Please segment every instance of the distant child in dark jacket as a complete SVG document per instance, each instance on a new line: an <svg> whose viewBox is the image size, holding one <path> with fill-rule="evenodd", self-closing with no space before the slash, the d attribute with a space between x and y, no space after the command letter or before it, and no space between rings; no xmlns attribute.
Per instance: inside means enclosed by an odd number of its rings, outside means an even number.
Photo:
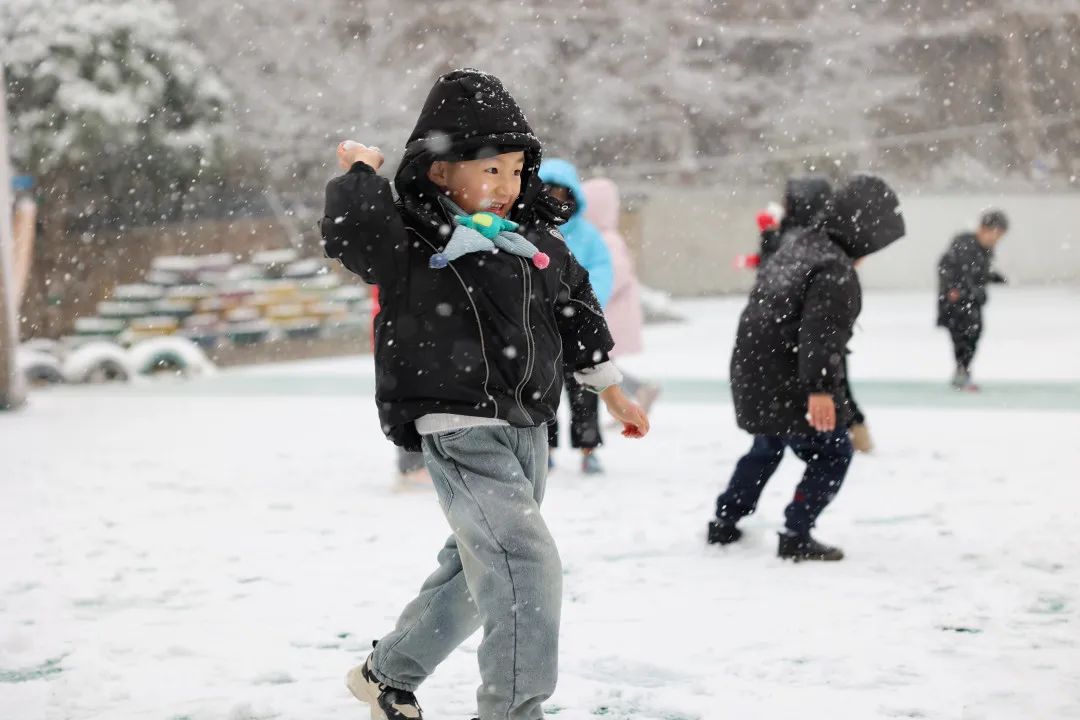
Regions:
<svg viewBox="0 0 1080 720"><path fill-rule="evenodd" d="M983 328L982 309L988 300L986 286L991 283L1004 283L1006 278L991 268L995 248L1008 230L1008 221L1003 211L991 210L984 213L974 233L961 233L952 240L949 248L939 261L938 325L947 329L953 345L956 368L952 383L957 389L974 391L979 389L971 380L971 366Z"/></svg>

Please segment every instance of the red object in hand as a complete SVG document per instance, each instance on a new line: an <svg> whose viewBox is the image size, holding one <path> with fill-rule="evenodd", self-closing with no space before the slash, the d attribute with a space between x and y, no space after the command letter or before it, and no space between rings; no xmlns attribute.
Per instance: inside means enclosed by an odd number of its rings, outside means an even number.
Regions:
<svg viewBox="0 0 1080 720"><path fill-rule="evenodd" d="M736 256L735 261L735 267L738 269L753 269L759 267L761 258L759 254L753 253L755 254L744 254Z"/></svg>
<svg viewBox="0 0 1080 720"><path fill-rule="evenodd" d="M639 438L643 437L641 430L636 425L628 424L624 424L624 428L622 432L622 436L629 438Z"/></svg>
<svg viewBox="0 0 1080 720"><path fill-rule="evenodd" d="M779 224L778 220L773 214L766 210L757 213L756 220L759 230L763 232L769 230L777 228Z"/></svg>

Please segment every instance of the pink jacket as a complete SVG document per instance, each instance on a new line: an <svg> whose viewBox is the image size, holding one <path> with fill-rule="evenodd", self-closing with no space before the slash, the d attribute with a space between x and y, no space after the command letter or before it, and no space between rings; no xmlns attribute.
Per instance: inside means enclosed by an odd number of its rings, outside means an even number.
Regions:
<svg viewBox="0 0 1080 720"><path fill-rule="evenodd" d="M605 178L596 178L584 182L582 186L586 199L585 217L598 228L611 254L614 278L613 291L604 313L615 343L611 356L617 358L641 352L643 348L642 326L643 322L639 283L632 257L624 239L618 231L619 200L618 189L612 180Z"/></svg>

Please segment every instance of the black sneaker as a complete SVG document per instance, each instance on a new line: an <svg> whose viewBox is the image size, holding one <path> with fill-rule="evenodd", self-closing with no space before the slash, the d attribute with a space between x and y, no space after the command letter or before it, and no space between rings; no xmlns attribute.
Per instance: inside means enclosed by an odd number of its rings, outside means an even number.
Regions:
<svg viewBox="0 0 1080 720"><path fill-rule="evenodd" d="M816 540L808 534L802 535L786 532L780 532L779 537L778 556L783 559L790 559L796 562L805 560L816 561L838 561L843 559L844 553L840 548L829 546Z"/></svg>
<svg viewBox="0 0 1080 720"><path fill-rule="evenodd" d="M346 686L359 701L369 704L372 720L422 720L423 715L414 693L390 687L378 681L371 672L371 656L369 656L363 665L354 668L346 675Z"/></svg>
<svg viewBox="0 0 1080 720"><path fill-rule="evenodd" d="M723 522L719 520L714 520L709 522L707 532L707 543L724 545L736 542L742 537L742 531L733 524Z"/></svg>

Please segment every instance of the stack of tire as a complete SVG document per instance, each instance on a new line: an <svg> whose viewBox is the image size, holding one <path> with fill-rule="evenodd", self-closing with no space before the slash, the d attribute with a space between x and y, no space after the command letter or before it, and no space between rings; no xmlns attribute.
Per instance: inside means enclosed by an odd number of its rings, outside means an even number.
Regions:
<svg viewBox="0 0 1080 720"><path fill-rule="evenodd" d="M331 272L323 258L300 258L295 249L256 252L245 262L238 262L229 254L194 256L164 256L155 258L143 284L119 286L110 300L99 305L97 317L80 319L76 334L80 338L113 339L123 345L158 336L183 336L209 351L226 344L247 345L285 339L298 340L320 337L361 336L365 331L371 299L364 287L343 286L339 275Z"/></svg>
<svg viewBox="0 0 1080 720"><path fill-rule="evenodd" d="M158 337L141 340L126 348L113 341L96 339L74 345L48 340L31 340L19 347L16 353L17 365L31 385L37 386L64 383L79 384L113 382L127 382L139 377L166 374L187 378L212 374L215 370L214 365L196 344L183 337Z"/></svg>

